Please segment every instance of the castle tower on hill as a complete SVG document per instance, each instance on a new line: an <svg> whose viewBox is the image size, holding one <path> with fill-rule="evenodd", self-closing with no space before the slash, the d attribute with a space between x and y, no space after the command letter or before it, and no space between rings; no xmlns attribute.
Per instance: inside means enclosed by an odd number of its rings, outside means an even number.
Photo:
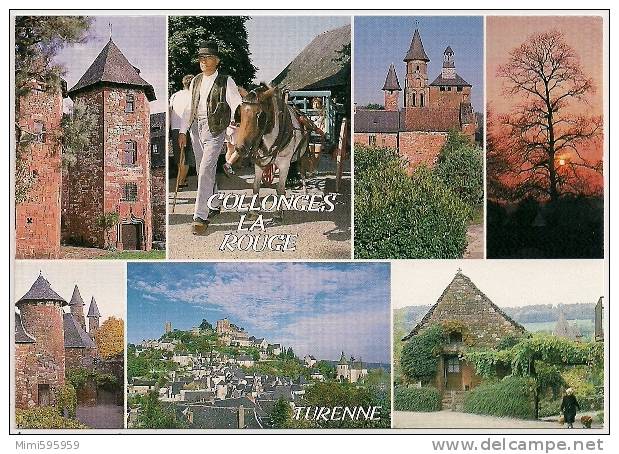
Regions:
<svg viewBox="0 0 619 454"><path fill-rule="evenodd" d="M111 38L107 44L74 87L68 91L69 97L76 103L85 103L97 117L97 127L90 137L91 145L75 164L68 169L63 176L63 238L70 241L98 247L110 246L120 250L151 250L152 244L150 117L149 102L155 100L154 88L141 77L139 69L132 66ZM120 221L110 234L109 242L100 223L101 216L117 212Z"/></svg>

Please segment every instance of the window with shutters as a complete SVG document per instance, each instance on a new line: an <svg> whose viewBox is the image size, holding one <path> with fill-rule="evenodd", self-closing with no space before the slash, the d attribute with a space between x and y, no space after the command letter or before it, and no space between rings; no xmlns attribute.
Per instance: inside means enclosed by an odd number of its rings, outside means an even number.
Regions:
<svg viewBox="0 0 619 454"><path fill-rule="evenodd" d="M376 135L372 134L370 135L369 136L369 146L376 146Z"/></svg>

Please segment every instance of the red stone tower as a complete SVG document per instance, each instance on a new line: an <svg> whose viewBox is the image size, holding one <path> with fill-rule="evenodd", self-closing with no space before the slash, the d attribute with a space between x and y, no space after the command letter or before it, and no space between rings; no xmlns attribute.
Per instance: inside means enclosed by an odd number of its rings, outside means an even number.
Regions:
<svg viewBox="0 0 619 454"><path fill-rule="evenodd" d="M15 314L15 396L16 408L25 409L35 406L37 403L37 363L35 345L36 339L24 329L19 312Z"/></svg>
<svg viewBox="0 0 619 454"><path fill-rule="evenodd" d="M66 301L53 290L48 281L40 274L28 292L16 303L24 330L35 340L34 347L36 358L34 369L37 385L32 390L30 400L37 406L55 405L57 390L65 385L65 353L63 319L63 306L67 305Z"/></svg>
<svg viewBox="0 0 619 454"><path fill-rule="evenodd" d="M88 332L90 336L93 340L99 327L100 313L95 299L93 295L90 305L87 316L89 320L89 327Z"/></svg>
<svg viewBox="0 0 619 454"><path fill-rule="evenodd" d="M75 86L69 90L69 95L75 103L85 103L97 115L98 127L91 137L91 147L67 172L67 184L63 185L63 237L74 242L100 247L110 246L119 249L135 249L150 250L152 246L151 178L150 135L150 111L149 102L155 100L154 88L140 76L139 70L131 64L111 39ZM107 235L99 223L102 215L117 212L120 221Z"/></svg>
<svg viewBox="0 0 619 454"><path fill-rule="evenodd" d="M399 93L401 89L393 62L389 69L383 88L385 100L384 104L385 110L392 111L399 111Z"/></svg>
<svg viewBox="0 0 619 454"><path fill-rule="evenodd" d="M424 107L429 105L429 93L427 69L427 64L430 60L424 50L418 29L416 29L413 36L410 47L404 59L406 63L405 107Z"/></svg>
<svg viewBox="0 0 619 454"><path fill-rule="evenodd" d="M17 153L16 176L20 184L26 181L32 181L25 200L16 204L16 258L57 258L59 253L61 221L61 174L62 162L60 138L59 132L63 113L63 93L66 89L63 84L56 86L31 81L29 92L19 98L16 115L19 132L17 139L20 145Z"/></svg>

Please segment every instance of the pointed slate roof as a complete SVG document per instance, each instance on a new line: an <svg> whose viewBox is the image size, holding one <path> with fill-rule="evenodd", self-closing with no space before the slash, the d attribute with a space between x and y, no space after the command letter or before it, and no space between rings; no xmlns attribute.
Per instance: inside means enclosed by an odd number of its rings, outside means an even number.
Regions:
<svg viewBox="0 0 619 454"><path fill-rule="evenodd" d="M75 285L71 299L69 303L70 306L74 306L78 305L83 306L85 305L80 293L77 285Z"/></svg>
<svg viewBox="0 0 619 454"><path fill-rule="evenodd" d="M68 303L52 289L50 283L40 274L29 290L21 299L16 302L17 305L29 302L40 301L55 301L60 302L63 307Z"/></svg>
<svg viewBox="0 0 619 454"><path fill-rule="evenodd" d="M15 313L15 343L35 343L36 339L26 331L22 324L21 317L19 313Z"/></svg>
<svg viewBox="0 0 619 454"><path fill-rule="evenodd" d="M410 47L403 61L407 62L413 60L420 60L428 62L430 60L425 52L420 36L418 29L415 30L411 43Z"/></svg>
<svg viewBox="0 0 619 454"><path fill-rule="evenodd" d="M405 341L418 334L420 330L428 325L432 320L436 321L441 316L433 317L434 313L445 312L445 307L441 307L443 302L449 304L455 301L469 305L481 303L484 312L492 312L498 315L502 321L510 326L517 332L522 333L526 332L525 328L510 317L488 298L468 277L458 270L456 274L448 286L446 287L437 301L428 311L424 317L418 322L410 333L401 340ZM465 316L476 319L479 322L482 318L482 312L471 313L470 310ZM449 318L463 317L463 314L456 314L449 310Z"/></svg>
<svg viewBox="0 0 619 454"><path fill-rule="evenodd" d="M101 316L95 299L93 295L88 312L87 317L99 317Z"/></svg>
<svg viewBox="0 0 619 454"><path fill-rule="evenodd" d="M450 54L453 54L454 53L451 47L449 46L445 49L444 54L452 53Z"/></svg>
<svg viewBox="0 0 619 454"><path fill-rule="evenodd" d="M146 97L150 102L156 99L153 87L140 76L139 69L133 66L127 59L116 45L111 38L75 86L69 90L68 94L71 98L79 92L89 87L100 84L116 84L141 88L145 91Z"/></svg>
<svg viewBox="0 0 619 454"><path fill-rule="evenodd" d="M84 330L74 316L70 313L63 314L64 336L64 342L65 348L95 348L96 346L92 339L90 337Z"/></svg>
<svg viewBox="0 0 619 454"><path fill-rule="evenodd" d="M389 68L387 76L382 90L401 91L401 89L393 62Z"/></svg>

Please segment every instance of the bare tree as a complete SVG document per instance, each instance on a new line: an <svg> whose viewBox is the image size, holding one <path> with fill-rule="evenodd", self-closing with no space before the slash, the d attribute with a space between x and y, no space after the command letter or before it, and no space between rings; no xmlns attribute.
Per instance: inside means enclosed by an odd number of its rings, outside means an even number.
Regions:
<svg viewBox="0 0 619 454"><path fill-rule="evenodd" d="M523 100L510 113L499 118L499 123L506 129L502 133L501 149L509 162L512 177L520 181L515 194L516 199L531 196L555 201L564 193L583 193L586 189L586 181L582 169L602 173L602 159L593 161L585 157L583 151L586 144L601 135L602 121L600 117L586 116L577 112L582 111L574 103L587 103L589 97L595 90L591 79L584 74L578 57L559 31L554 30L530 36L523 44L510 52L508 62L497 70L497 75L505 79L504 95Z"/></svg>

